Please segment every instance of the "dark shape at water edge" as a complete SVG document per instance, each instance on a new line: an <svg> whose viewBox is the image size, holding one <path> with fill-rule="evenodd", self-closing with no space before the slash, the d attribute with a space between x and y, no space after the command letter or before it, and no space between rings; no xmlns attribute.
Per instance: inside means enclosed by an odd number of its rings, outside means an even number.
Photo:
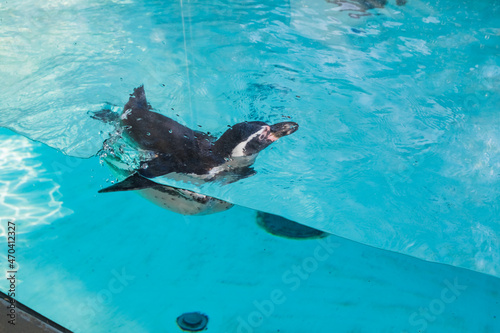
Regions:
<svg viewBox="0 0 500 333"><path fill-rule="evenodd" d="M177 318L177 323L180 328L185 331L192 332L197 332L206 329L208 322L208 316L204 314L197 312L191 312L189 313L185 313Z"/></svg>
<svg viewBox="0 0 500 333"><path fill-rule="evenodd" d="M72 331L58 324L31 308L4 293L0 290L0 332L27 333L73 333Z"/></svg>
<svg viewBox="0 0 500 333"><path fill-rule="evenodd" d="M317 229L312 228L276 215L263 212L257 212L257 224L270 233L277 236L293 239L305 239L320 238L328 236L329 234Z"/></svg>

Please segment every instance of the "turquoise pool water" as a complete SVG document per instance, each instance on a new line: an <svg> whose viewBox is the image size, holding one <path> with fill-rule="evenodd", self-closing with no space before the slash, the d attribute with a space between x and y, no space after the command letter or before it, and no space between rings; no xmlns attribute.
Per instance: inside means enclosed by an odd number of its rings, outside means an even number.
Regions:
<svg viewBox="0 0 500 333"><path fill-rule="evenodd" d="M198 1L60 0L48 2L26 1L0 3L0 75L3 81L0 125L18 133L2 130L0 193L3 236L7 220L15 219L19 229L19 300L77 332L177 332L175 318L186 311L202 311L210 317L210 332L498 332L500 256L499 186L500 180L499 94L500 74L500 5L495 1L408 1L404 6L390 0L383 8L368 9L369 1ZM246 120L274 122L293 120L301 125L298 132L275 143L260 155L255 164L257 175L229 185L209 184L201 187L172 180L172 185L195 190L239 205L235 208L213 216L189 218L164 211L132 193L96 194L114 179L94 156L113 128L90 118L88 113L109 105L118 111L138 85L144 84L154 109L190 127L220 135L227 126ZM271 236L255 225L256 210L277 214L336 235L327 238L335 244L322 262L315 254L318 240L292 241ZM308 274L294 273L294 265L305 265ZM269 306L273 290L283 293Z"/></svg>
<svg viewBox="0 0 500 333"><path fill-rule="evenodd" d="M131 192L106 195L97 194L95 189L111 175L95 158L86 160L68 157L53 149L2 129L2 154L12 161L21 161L15 169L10 163L1 168L1 215L3 231L7 219L15 219L18 227L17 248L17 296L20 301L75 332L180 332L175 319L184 312L201 311L209 316L208 332L246 333L251 332L479 332L496 332L500 329L499 278L447 265L430 263L407 256L370 247L332 235L320 240L291 240L270 235L257 225L255 211L241 207L205 217L185 217L160 208ZM9 282L1 279L0 290L8 290ZM7 262L3 252L0 260ZM7 246L3 237L1 247Z"/></svg>
<svg viewBox="0 0 500 333"><path fill-rule="evenodd" d="M0 125L61 150L70 156L89 157L96 153L112 129L91 119L87 113L111 104L120 110L134 87L144 84L151 104L162 113L189 126L220 135L227 126L246 120L284 121L292 120L300 124L300 131L263 152L256 163L257 175L231 185L198 187L184 183L171 183L254 209L273 213L359 242L437 262L455 265L498 276L500 257L498 210L500 161L498 118L500 65L498 59L500 19L498 2L414 1L400 7L390 0L385 7L361 12L358 6L325 1L245 2L203 1L160 2L156 1L71 1L3 3L0 51L3 83Z"/></svg>

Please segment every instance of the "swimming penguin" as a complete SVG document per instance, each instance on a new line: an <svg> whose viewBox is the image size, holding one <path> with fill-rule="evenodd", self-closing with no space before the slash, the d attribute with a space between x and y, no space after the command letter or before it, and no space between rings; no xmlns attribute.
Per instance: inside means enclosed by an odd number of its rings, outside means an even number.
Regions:
<svg viewBox="0 0 500 333"><path fill-rule="evenodd" d="M137 167L123 180L109 187L102 189L98 193L133 190L142 190L149 189L158 191L158 185L166 186L171 189L187 191L168 186L164 183L168 178L184 180L201 183L210 181L219 180L228 183L250 176L255 173L251 166L254 162L259 152L281 137L294 133L298 128L298 124L293 122L284 122L272 125L256 121L239 123L231 127L218 139L202 132L192 130L165 116L153 111L146 99L144 87L140 86L134 90L125 106L121 115L115 114L108 110L104 110L94 113L93 117L102 121L115 123L121 136L134 148L143 152L147 152L139 162ZM112 158L105 158L106 163L116 170L124 170L118 165L120 161ZM194 192L188 191L181 194L199 195ZM191 196L187 201L195 199Z"/></svg>

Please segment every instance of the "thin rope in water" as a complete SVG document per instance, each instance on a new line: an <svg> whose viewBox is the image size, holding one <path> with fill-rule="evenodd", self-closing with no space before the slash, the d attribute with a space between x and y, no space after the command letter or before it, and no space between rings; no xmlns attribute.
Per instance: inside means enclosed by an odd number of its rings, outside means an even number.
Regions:
<svg viewBox="0 0 500 333"><path fill-rule="evenodd" d="M192 105L191 92L190 75L187 46L186 33L185 22L184 13L183 0L180 0L181 12L183 31L184 46L185 56L186 72L188 89L189 101L189 106L191 114L191 115L194 119L194 115ZM197 119L194 120L197 121Z"/></svg>

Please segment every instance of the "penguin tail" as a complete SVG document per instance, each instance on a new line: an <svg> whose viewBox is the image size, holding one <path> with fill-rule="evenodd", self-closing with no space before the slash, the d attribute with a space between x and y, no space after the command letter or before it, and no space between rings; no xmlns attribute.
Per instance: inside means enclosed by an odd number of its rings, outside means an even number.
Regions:
<svg viewBox="0 0 500 333"><path fill-rule="evenodd" d="M151 106L147 101L146 96L144 88L144 84L139 86L140 87L134 88L134 92L130 95L129 101L127 103L124 108L124 112L130 109L130 110L134 110L149 111L153 108Z"/></svg>

